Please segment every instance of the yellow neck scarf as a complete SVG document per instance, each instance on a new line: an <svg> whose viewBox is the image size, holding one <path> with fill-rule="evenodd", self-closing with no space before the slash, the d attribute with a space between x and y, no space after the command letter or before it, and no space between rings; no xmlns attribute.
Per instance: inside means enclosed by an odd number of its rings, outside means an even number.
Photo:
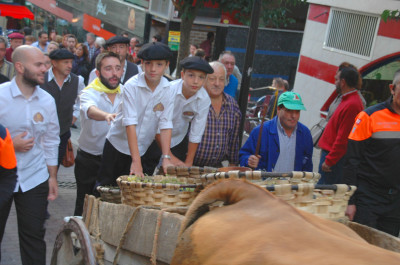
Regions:
<svg viewBox="0 0 400 265"><path fill-rule="evenodd" d="M95 78L85 89L92 88L100 92L111 93L109 94L117 93L121 93L120 85L115 89L110 89L103 85L100 80L99 78Z"/></svg>

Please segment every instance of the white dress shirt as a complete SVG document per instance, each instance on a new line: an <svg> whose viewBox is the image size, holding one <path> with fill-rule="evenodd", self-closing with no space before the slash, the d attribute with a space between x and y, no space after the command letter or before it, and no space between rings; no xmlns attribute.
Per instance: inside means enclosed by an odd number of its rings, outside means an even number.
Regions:
<svg viewBox="0 0 400 265"><path fill-rule="evenodd" d="M86 87L84 83L84 79L82 76L78 75L79 80L78 83L77 97L75 101L75 103L73 107L73 116L77 118L77 120L80 116L80 107L79 96L83 89ZM48 71L48 82L55 78L51 67ZM72 76L68 75L63 82L63 84L68 81L70 81L71 77ZM59 86L56 80L55 81L61 92L62 88L62 87Z"/></svg>
<svg viewBox="0 0 400 265"><path fill-rule="evenodd" d="M97 121L89 118L87 114L90 107L94 106L103 111L110 113L117 113L118 107L122 100L122 93L117 93L113 104L105 92L100 92L92 88L88 88L83 90L80 96L81 122L81 130L80 135L78 140L79 148L88 153L95 155L101 155L103 151L106 136L110 128L110 125L108 125L107 121ZM121 92L123 91L123 86L120 84Z"/></svg>
<svg viewBox="0 0 400 265"><path fill-rule="evenodd" d="M59 124L55 102L52 96L37 86L32 96L28 100L24 97L17 85L14 78L11 82L7 82L0 85L0 123L9 129L11 137L13 137L24 132L29 133L23 139L28 139L34 136L34 145L31 150L24 152L16 152L17 162L17 171L18 179L15 191L20 187L23 192L27 191L46 181L49 177L47 166L57 166L58 162L59 130Z"/></svg>
<svg viewBox="0 0 400 265"><path fill-rule="evenodd" d="M205 129L208 114L211 101L207 92L203 87L194 95L187 100L182 93L182 87L183 81L181 78L170 83L174 96L173 127L171 141L171 148L181 143L187 133L189 126L189 122L191 125L189 136L189 141L193 143L200 143Z"/></svg>
<svg viewBox="0 0 400 265"><path fill-rule="evenodd" d="M172 129L173 101L173 94L167 79L162 77L160 83L153 92L147 85L145 80L144 73L131 77L124 86L123 99L123 103L119 105L118 114L109 131L107 138L110 142L118 151L127 155L131 155L128 144L126 132L126 126L132 125L136 125L136 130L139 152L141 157L145 153L154 139L157 132L157 128L164 129Z"/></svg>

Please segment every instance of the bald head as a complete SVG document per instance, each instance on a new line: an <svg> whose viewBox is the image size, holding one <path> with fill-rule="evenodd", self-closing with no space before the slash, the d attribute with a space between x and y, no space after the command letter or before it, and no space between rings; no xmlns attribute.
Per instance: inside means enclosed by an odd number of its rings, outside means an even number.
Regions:
<svg viewBox="0 0 400 265"><path fill-rule="evenodd" d="M44 82L44 77L47 70L45 63L45 56L38 48L26 45L22 45L15 49L12 55L12 57L16 73L16 81L19 88L25 87L26 88L34 89L36 85L43 84Z"/></svg>
<svg viewBox="0 0 400 265"><path fill-rule="evenodd" d="M15 63L19 62L24 63L30 58L33 56L36 56L42 54L43 56L43 53L37 48L32 46L26 45L21 45L13 51L12 55L12 59L13 63Z"/></svg>

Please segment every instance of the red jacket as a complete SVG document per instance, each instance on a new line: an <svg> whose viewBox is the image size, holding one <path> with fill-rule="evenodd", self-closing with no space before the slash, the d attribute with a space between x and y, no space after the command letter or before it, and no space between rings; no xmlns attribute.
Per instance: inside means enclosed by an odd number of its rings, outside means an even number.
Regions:
<svg viewBox="0 0 400 265"><path fill-rule="evenodd" d="M347 150L348 137L353 125L355 121L356 116L363 110L363 106L362 101L359 96L357 90L353 90L355 91L349 93L342 96L342 100L341 102L330 119L323 133L319 142L319 146L330 153L326 156L325 163L330 167L336 164L345 154Z"/></svg>

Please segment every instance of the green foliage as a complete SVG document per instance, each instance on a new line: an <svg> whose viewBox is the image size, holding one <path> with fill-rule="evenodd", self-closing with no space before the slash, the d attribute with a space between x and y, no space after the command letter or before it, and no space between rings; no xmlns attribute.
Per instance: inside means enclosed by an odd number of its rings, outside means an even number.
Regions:
<svg viewBox="0 0 400 265"><path fill-rule="evenodd" d="M287 17L289 11L289 7L295 7L302 4L306 3L306 0L261 0L261 18L264 24L271 27L287 27L288 24L295 23L295 20ZM217 2L219 3L222 10L226 12L231 12L234 10L240 10L240 12L235 15L235 18L242 23L246 25L249 25L251 17L252 8L253 6L254 0L218 0Z"/></svg>
<svg viewBox="0 0 400 265"><path fill-rule="evenodd" d="M400 18L400 11L398 10L384 10L382 14L381 15L382 20L385 22L387 22L387 20L392 20L390 19L399 20Z"/></svg>
<svg viewBox="0 0 400 265"><path fill-rule="evenodd" d="M262 2L261 18L266 25L273 27L287 26L287 25L295 22L295 20L291 18L287 18L288 11L288 7L291 7L306 3L306 0L261 0ZM222 11L227 12L231 12L234 10L241 10L235 16L238 21L246 25L250 24L251 14L254 0L211 0L212 4L218 3ZM176 8L180 13L183 20L187 19L192 20L196 15L198 8L204 5L207 0L197 0L195 6L193 6L194 0L172 0Z"/></svg>

